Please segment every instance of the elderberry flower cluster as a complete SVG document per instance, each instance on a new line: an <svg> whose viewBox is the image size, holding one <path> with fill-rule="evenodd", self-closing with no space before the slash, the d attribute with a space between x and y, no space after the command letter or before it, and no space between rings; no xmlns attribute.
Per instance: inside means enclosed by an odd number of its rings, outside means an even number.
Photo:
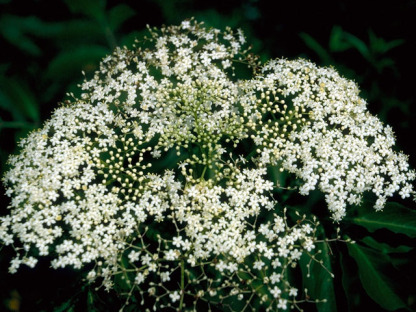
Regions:
<svg viewBox="0 0 416 312"><path fill-rule="evenodd" d="M320 68L305 60L290 61L286 60L272 60L263 67L260 79L264 82L261 102L270 109L279 112L276 104L279 96L291 100L285 102L280 120L284 125L269 118L265 129L261 129L256 144L260 147L261 155L260 162L265 165L278 163L283 169L296 174L304 182L298 191L304 195L317 188L324 192L327 204L334 220L339 222L346 214L346 207L353 204L360 205L364 192L372 192L377 198L374 208L382 211L388 197L393 196L397 191L403 199L415 194L411 183L415 178L415 171L409 169L408 157L402 153L393 151L395 141L392 128L384 125L377 117L371 115L367 110L365 101L359 97L359 91L355 83L341 77L333 68Z"/></svg>
<svg viewBox="0 0 416 312"><path fill-rule="evenodd" d="M393 151L394 139L391 129L369 114L355 84L341 77L332 69L318 67L304 60L273 60L262 66L248 51L242 31L209 29L191 20L180 25L148 30L150 35L132 49L120 48L104 59L94 77L82 84L83 95L57 108L48 122L20 142L21 153L9 158L10 169L3 178L11 200L9 214L0 218L0 241L15 248L17 255L11 262L10 272L15 272L22 263L34 267L40 256L51 256L53 267L91 268L86 277L89 282L101 281L107 290L114 289L126 296L126 302L153 308L192 309L220 304L236 311L260 305L267 310L284 310L306 300L287 277L303 255L315 260L315 245L320 243L316 231L319 222L313 217L297 216L297 222L290 222L286 210L278 201L277 191L280 187L269 175L269 168L277 166L301 179L299 193L305 195L316 188L323 192L333 219L339 221L345 216L347 205L360 203L364 192L372 192L377 196L376 209L382 209L387 198L398 192L404 198L414 193L411 183L415 176L403 154ZM251 73L251 79L241 79L237 74L243 71Z"/></svg>

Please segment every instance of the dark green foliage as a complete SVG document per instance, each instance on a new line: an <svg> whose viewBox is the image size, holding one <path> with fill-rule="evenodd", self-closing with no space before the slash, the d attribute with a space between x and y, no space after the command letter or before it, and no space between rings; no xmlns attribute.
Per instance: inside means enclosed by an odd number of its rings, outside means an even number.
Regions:
<svg viewBox="0 0 416 312"><path fill-rule="evenodd" d="M316 250L313 252L318 254L313 258L303 255L300 261L301 267L303 271L303 287L308 289L308 295L314 300L318 300L316 307L319 312L337 312L337 306L334 283L334 278L331 273L333 269L331 264L333 255L327 242L322 244L318 245ZM318 231L320 232L318 236L322 241L326 239L324 231L322 226L319 226Z"/></svg>
<svg viewBox="0 0 416 312"><path fill-rule="evenodd" d="M186 18L193 16L211 26L223 29L227 26L243 29L253 47L253 52L258 53L263 61L271 57L313 57L320 65L336 67L343 75L360 83L364 97L368 100L370 111L376 112L381 119L392 125L397 135L399 147L410 155L410 163L415 167L414 133L416 128L414 73L415 35L412 23L416 10L415 2L409 0L387 6L377 3L367 7L359 1L343 1L320 4L282 3L278 12L266 0L220 1L163 0L127 1L83 0L18 2L3 0L0 4L0 44L2 56L0 60L0 160L1 172L5 172L7 155L16 151L16 143L30 131L40 126L59 102L64 101L66 93L79 92L77 86L83 79L82 70L87 78L92 76L102 58L119 45L132 45L135 38L143 36L145 25L177 24ZM320 252L310 264L308 279L306 269L299 274L304 278L297 285L309 288L310 300L328 299L326 303L306 303L301 307L308 311L416 311L416 215L415 204L410 200L403 204L390 202L382 212L375 212L370 203L351 210L346 220L340 223L341 234L356 241L353 245L340 242L321 243L317 248ZM108 293L83 284L78 275L82 276L84 272L55 272L43 266L32 271L25 270L12 277L6 272L10 257L8 248L2 248L0 255L0 311L117 311L125 302L112 292ZM279 195L279 201L320 218L329 215L318 193L313 193L308 200L295 198L290 190ZM322 240L335 238L333 220L322 218L319 236ZM268 173L283 185L290 177L274 168ZM21 310L13 310L10 301L17 290ZM8 198L2 195L0 215L6 214ZM49 283L49 287L39 288L39 280ZM333 10L331 16L324 15L325 9ZM311 260L305 257L300 262L305 265ZM55 279L62 279L60 283L53 285ZM333 279L327 270L336 274Z"/></svg>
<svg viewBox="0 0 416 312"><path fill-rule="evenodd" d="M381 306L387 310L392 311L406 307L405 303L403 301L395 291L393 283L382 271L387 270L391 272L392 266L387 255L359 245L359 244L348 245L349 252L356 262L358 266L359 276L363 286L369 296Z"/></svg>
<svg viewBox="0 0 416 312"><path fill-rule="evenodd" d="M368 231L373 232L382 229L387 229L395 233L404 234L415 239L416 235L416 211L394 202L390 203L387 203L383 211L377 212L369 205L363 205L355 210L356 216L352 217L351 221L355 224L365 227Z"/></svg>

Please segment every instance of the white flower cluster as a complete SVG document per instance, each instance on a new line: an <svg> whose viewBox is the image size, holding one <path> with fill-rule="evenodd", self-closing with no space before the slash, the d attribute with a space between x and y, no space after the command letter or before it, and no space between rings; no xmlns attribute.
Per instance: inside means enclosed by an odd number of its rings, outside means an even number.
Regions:
<svg viewBox="0 0 416 312"><path fill-rule="evenodd" d="M83 83L81 98L57 109L41 130L32 133L20 143L21 153L9 159L11 168L3 178L10 198L10 214L0 218L0 241L15 248L17 255L11 262L10 271L15 272L22 263L34 267L39 256L51 255L53 268L70 266L81 268L92 262L96 266L86 275L90 283L100 278L108 290L117 286L117 278L121 276L128 289L124 290L130 299L136 290L145 301L156 309L176 305L182 310L187 305L197 309L200 303L227 305L230 298L238 298L247 309L257 299L267 310L284 309L301 301L297 290L286 280L287 273L304 254L314 258L317 220L300 217L292 224L276 200L276 187L268 175L268 166L279 166L302 179L301 195L318 188L324 192L333 218L338 221L346 214L346 204L359 204L364 191L371 191L378 196L376 208L381 210L387 197L397 192L404 198L413 193L411 182L416 175L409 169L405 156L392 150L394 141L391 129L369 114L354 84L342 78L332 69L320 68L306 61L271 61L263 67L244 49L245 39L240 31L208 29L193 21L184 21L182 25L150 30L150 36L143 44L150 48L118 49L104 60L94 78ZM236 74L240 65L253 71L253 79L240 81Z"/></svg>
<svg viewBox="0 0 416 312"><path fill-rule="evenodd" d="M299 191L305 195L318 187L324 194L334 220L339 221L345 216L347 204L361 204L363 192L369 191L377 196L375 210L381 210L384 206L387 198L398 192L403 199L414 194L412 182L415 178L415 171L409 169L407 156L392 149L395 142L391 127L383 125L381 121L367 111L365 100L359 97L359 91L356 84L343 78L333 68L320 68L305 60L288 61L284 60L272 60L262 68L263 77L260 78L270 86L265 88L269 93L277 90L283 97L291 99L287 112L281 118L284 124L283 130L287 135L275 135L281 132L281 123L275 124L271 131L261 131L264 135L262 141L263 145L261 162L266 165L279 163L283 169L294 173L304 181ZM274 108L274 103L270 103L267 97L268 104Z"/></svg>

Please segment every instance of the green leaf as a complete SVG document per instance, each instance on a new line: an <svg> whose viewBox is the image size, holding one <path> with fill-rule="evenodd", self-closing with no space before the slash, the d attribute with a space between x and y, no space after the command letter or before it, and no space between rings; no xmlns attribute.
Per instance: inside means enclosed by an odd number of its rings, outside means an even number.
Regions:
<svg viewBox="0 0 416 312"><path fill-rule="evenodd" d="M396 39L389 42L385 41L382 37L377 37L373 31L369 29L369 37L370 47L373 52L377 54L383 54L396 47L402 45L405 41L402 39Z"/></svg>
<svg viewBox="0 0 416 312"><path fill-rule="evenodd" d="M384 48L384 49L380 52L385 53L390 50L403 44L404 44L405 40L401 39L397 39L389 42L386 42Z"/></svg>
<svg viewBox="0 0 416 312"><path fill-rule="evenodd" d="M39 111L38 104L33 94L28 87L18 80L13 78L0 77L0 99L3 101L0 107L9 111L10 111L13 116L14 121L25 121L30 120L35 122L39 122Z"/></svg>
<svg viewBox="0 0 416 312"><path fill-rule="evenodd" d="M72 299L71 299L67 301L66 301L57 307L56 306L53 310L53 312L65 312L72 311L73 309L74 304Z"/></svg>
<svg viewBox="0 0 416 312"><path fill-rule="evenodd" d="M342 284L344 291L348 304L348 311L357 311L361 303L361 293L364 293L364 291L360 291L357 289L361 289L361 285L357 272L353 268L351 264L355 265L352 258L340 252L339 254L342 272Z"/></svg>
<svg viewBox="0 0 416 312"><path fill-rule="evenodd" d="M72 19L67 21L57 22L46 22L34 16L23 17L12 15L5 15L0 17L0 32L9 42L25 52L35 56L41 55L42 51L38 45L34 42L34 38L42 38L53 39L54 43L66 49L70 46L72 47L78 43L105 42L106 37L101 26L94 20L82 19Z"/></svg>
<svg viewBox="0 0 416 312"><path fill-rule="evenodd" d="M125 46L130 47L135 43L136 39L140 40L144 38L144 36L148 34L148 30L146 29L144 29L140 31L135 31L121 36L119 40L120 46Z"/></svg>
<svg viewBox="0 0 416 312"><path fill-rule="evenodd" d="M38 20L37 18L33 17L24 18L18 17L11 15L3 15L0 19L0 31L4 38L17 47L26 53L35 56L41 56L42 52L39 46L30 38L26 34L26 30L27 26L34 26Z"/></svg>
<svg viewBox="0 0 416 312"><path fill-rule="evenodd" d="M108 13L108 22L111 30L114 31L118 29L124 22L135 15L136 13L131 7L125 4L121 4L112 8Z"/></svg>
<svg viewBox="0 0 416 312"><path fill-rule="evenodd" d="M364 41L363 41L357 37L347 32L344 32L344 34L346 41L347 42L357 49L362 56L366 59L370 61L371 61L372 57L370 52L367 46Z"/></svg>
<svg viewBox="0 0 416 312"><path fill-rule="evenodd" d="M387 229L395 233L404 234L412 238L416 237L416 211L405 207L397 203L392 202L386 204L385 208L381 211L376 211L369 205L365 205L357 208L358 215L352 218L351 221L356 224L364 227L371 232L381 229Z"/></svg>
<svg viewBox="0 0 416 312"><path fill-rule="evenodd" d="M88 312L93 312L98 311L95 309L94 302L94 297L93 293L90 288L87 295L87 308Z"/></svg>
<svg viewBox="0 0 416 312"><path fill-rule="evenodd" d="M240 279L244 280L248 280L252 279L252 276L248 273L244 271L239 271L237 274Z"/></svg>
<svg viewBox="0 0 416 312"><path fill-rule="evenodd" d="M332 30L331 33L329 43L329 48L331 52L341 52L351 48L351 44L345 41L344 34L344 33L341 27L337 25L335 25Z"/></svg>
<svg viewBox="0 0 416 312"><path fill-rule="evenodd" d="M217 11L212 9L200 11L194 13L196 20L201 20L205 22L203 23L209 27L213 27L221 29L225 29L228 26L232 28L236 28L241 24L242 18L242 14L237 14L227 15L221 14ZM164 2L168 2L163 0L162 0Z"/></svg>
<svg viewBox="0 0 416 312"><path fill-rule="evenodd" d="M306 45L318 55L324 63L328 64L333 63L330 55L322 45L318 43L315 39L308 34L303 32L302 32L298 35L302 38Z"/></svg>
<svg viewBox="0 0 416 312"><path fill-rule="evenodd" d="M273 183L274 185L278 186L285 185L288 173L284 171L283 172L279 170L282 167L278 166L269 166L267 170L268 172L269 177Z"/></svg>
<svg viewBox="0 0 416 312"><path fill-rule="evenodd" d="M74 13L80 13L93 18L96 20L101 21L104 19L105 15L105 11L106 1L104 0L90 0L86 1L82 0L65 0L66 3L70 10Z"/></svg>
<svg viewBox="0 0 416 312"><path fill-rule="evenodd" d="M363 242L368 246L384 254L393 253L406 253L413 249L412 247L402 245L397 247L393 247L385 243L381 243L377 241L373 238L369 236L367 236L360 240Z"/></svg>
<svg viewBox="0 0 416 312"><path fill-rule="evenodd" d="M349 253L355 260L358 266L359 276L362 284L368 295L383 308L391 311L406 307L406 305L398 295L396 294L391 281L381 270L391 267L390 260L388 256L357 244L347 244Z"/></svg>
<svg viewBox="0 0 416 312"><path fill-rule="evenodd" d="M317 303L317 308L319 312L337 312L337 307L335 297L334 283L332 274L331 257L331 253L326 243L316 245L315 253L319 250L321 251L316 257L318 261L312 260L309 255L303 254L300 260L300 264L303 275L303 287L308 289L308 295L313 299L321 300L326 298L326 302ZM323 226L318 226L318 233L324 234ZM309 269L307 268L309 263Z"/></svg>
<svg viewBox="0 0 416 312"><path fill-rule="evenodd" d="M15 109L13 107L13 103L11 100L9 96L6 92L8 91L4 89L4 85L2 85L1 78L0 79L0 108L11 112ZM23 116L22 118L18 118L19 120L24 119Z"/></svg>
<svg viewBox="0 0 416 312"><path fill-rule="evenodd" d="M394 67L395 63L395 62L393 59L389 58L383 58L378 60L377 59L374 63L373 61L373 66L376 68L379 73L381 73L382 70L387 67Z"/></svg>
<svg viewBox="0 0 416 312"><path fill-rule="evenodd" d="M67 49L72 46L72 49L75 45L84 44L100 43L101 42L105 43L105 35L100 25L94 21L86 19L73 19L61 23L61 27L54 33L54 42L62 48Z"/></svg>
<svg viewBox="0 0 416 312"><path fill-rule="evenodd" d="M92 45L90 46L79 46L71 50L67 50L62 52L50 62L46 75L50 78L61 81L71 80L75 77L79 76L82 69L87 72L94 72L100 61L110 51L106 48L98 45Z"/></svg>

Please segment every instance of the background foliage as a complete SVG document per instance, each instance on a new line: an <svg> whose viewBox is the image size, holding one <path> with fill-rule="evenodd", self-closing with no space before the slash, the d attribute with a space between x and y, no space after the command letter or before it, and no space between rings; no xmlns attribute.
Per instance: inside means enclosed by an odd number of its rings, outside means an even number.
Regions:
<svg viewBox="0 0 416 312"><path fill-rule="evenodd" d="M135 37L142 36L146 25L178 24L184 19L192 16L210 26L221 28L228 26L244 30L256 53L264 60L274 57L304 57L326 66L334 66L345 76L356 81L362 87L362 96L368 100L370 111L392 126L396 133L399 149L410 155L410 163L416 169L416 152L414 141L416 126L415 88L414 83L416 44L415 27L416 1L410 0L372 4L361 1L281 2L262 0L213 0L209 1L175 0L107 1L103 0L29 1L0 0L0 158L1 172L7 169L5 162L9 154L15 152L17 141L33 129L40 127L57 105L68 97L68 93L77 93L77 86L83 79L82 70L89 78L97 68L100 60L118 45L131 45ZM410 201L403 202L395 198L382 214L374 212L370 204L352 210L347 219L340 224L343 235L358 242L354 245L336 244L322 245L322 261L336 275L333 280L318 264L310 268L313 279L304 278L312 298L328 298L328 303L308 306L308 310L327 311L416 311L416 248L416 205ZM50 271L46 259L34 270L26 269L13 276L6 273L11 250L4 248L0 255L0 310L13 311L105 311L120 304L121 300L113 294L109 296L84 285L80 277L71 270ZM285 204L317 215L323 219L320 230L322 238L329 237L334 233L332 221L325 219L327 212L320 193L313 193L310 197L294 199L289 196ZM1 189L0 214L6 214L8 199Z"/></svg>

